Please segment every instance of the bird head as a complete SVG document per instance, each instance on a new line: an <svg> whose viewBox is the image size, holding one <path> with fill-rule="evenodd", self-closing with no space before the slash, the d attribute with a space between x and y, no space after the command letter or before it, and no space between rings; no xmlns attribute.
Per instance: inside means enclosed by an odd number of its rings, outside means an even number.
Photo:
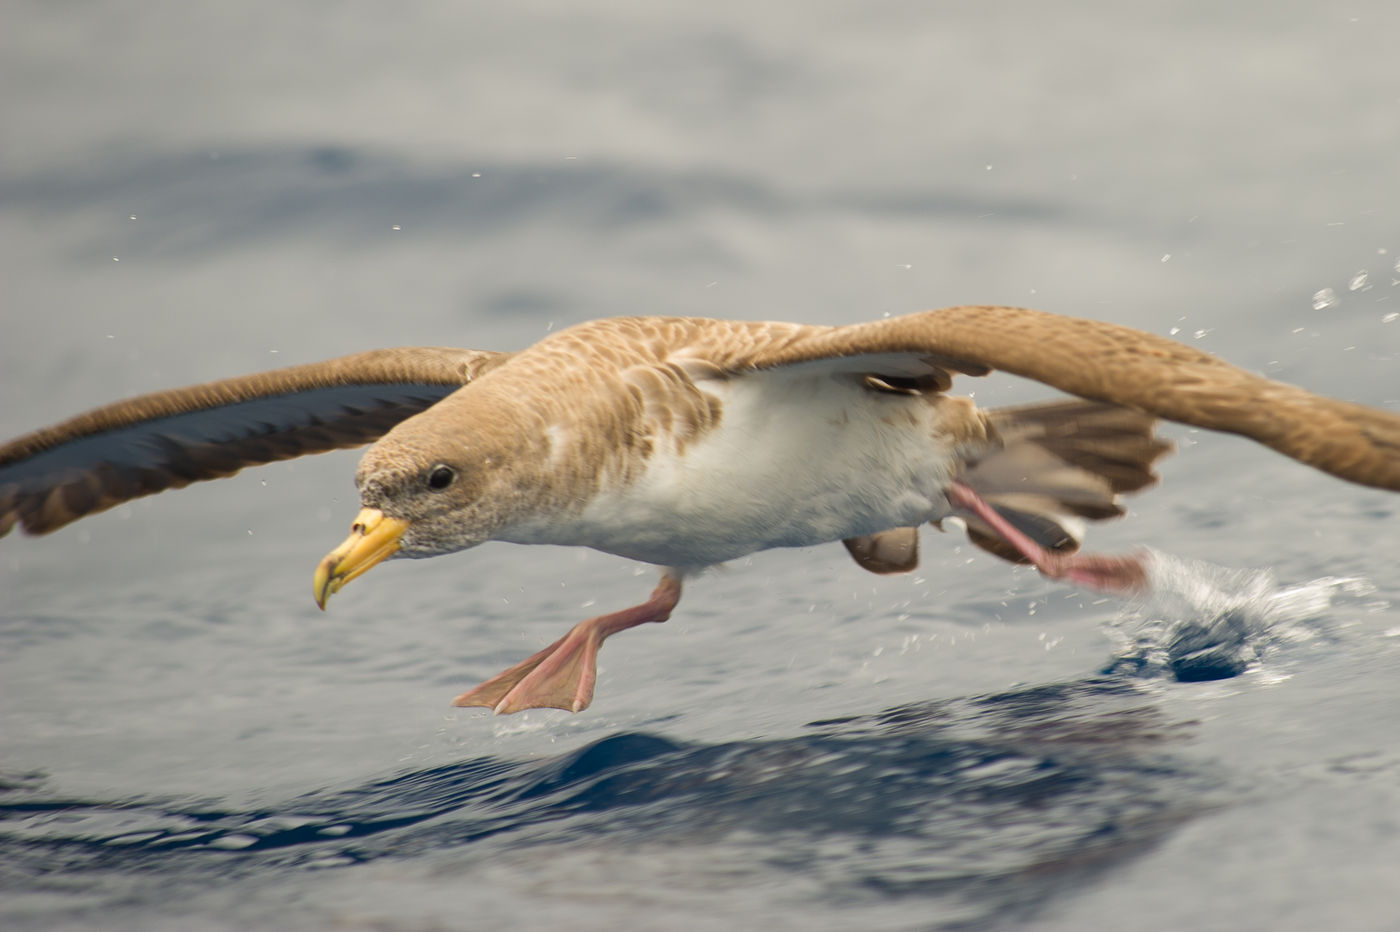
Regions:
<svg viewBox="0 0 1400 932"><path fill-rule="evenodd" d="M517 480L509 467L519 454L497 440L502 435L485 424L464 426L435 407L397 425L366 451L355 474L362 507L351 526L351 535L320 562L314 577L314 596L323 609L327 599L344 585L386 559L401 557L426 557L466 549L486 541L508 518L502 511L521 496L507 487Z"/></svg>

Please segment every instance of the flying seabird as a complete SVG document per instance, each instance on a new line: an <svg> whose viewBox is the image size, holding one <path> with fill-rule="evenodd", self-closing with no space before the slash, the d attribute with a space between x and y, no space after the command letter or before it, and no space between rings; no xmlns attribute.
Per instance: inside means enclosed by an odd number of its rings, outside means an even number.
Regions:
<svg viewBox="0 0 1400 932"><path fill-rule="evenodd" d="M669 618L687 574L764 549L843 541L860 566L877 573L910 571L917 564L918 526L957 516L976 545L1054 578L1124 593L1145 585L1141 557L1078 554L1083 522L1121 515L1118 496L1153 484L1152 463L1171 446L1154 435L1156 418L1248 436L1294 459L1354 482L1400 492L1400 417L1256 376L1187 345L1122 326L1009 307L971 305L840 327L667 317L614 318L579 324L514 353L438 348L388 349L121 400L0 446L0 536L15 525L39 535L134 498L237 472L246 466L372 442L356 472L362 506L348 539L322 560L313 579L317 604L384 559L445 554L489 541L584 546L661 566L661 582L643 604L583 621L559 640L453 701L506 713L539 706L581 711L592 701L598 645L616 631ZM948 393L954 375L983 376L995 368L1077 395L1079 399L984 411Z"/></svg>

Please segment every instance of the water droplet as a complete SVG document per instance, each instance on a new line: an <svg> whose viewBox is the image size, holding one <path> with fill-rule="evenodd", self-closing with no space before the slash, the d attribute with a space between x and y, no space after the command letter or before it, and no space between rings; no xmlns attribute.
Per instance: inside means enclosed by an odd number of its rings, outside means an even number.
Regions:
<svg viewBox="0 0 1400 932"><path fill-rule="evenodd" d="M1180 334L1181 328L1175 326L1169 329L1169 335L1174 336Z"/></svg>
<svg viewBox="0 0 1400 932"><path fill-rule="evenodd" d="M1314 310L1319 311L1331 309L1336 307L1340 303L1333 289L1329 288L1323 288L1314 293L1312 300L1312 306Z"/></svg>
<svg viewBox="0 0 1400 932"><path fill-rule="evenodd" d="M1383 316L1381 320L1382 323L1391 323L1400 318L1400 312L1392 312Z"/></svg>
<svg viewBox="0 0 1400 932"><path fill-rule="evenodd" d="M1212 328L1207 328L1205 329L1199 329L1194 331L1194 338L1199 340L1211 332Z"/></svg>
<svg viewBox="0 0 1400 932"><path fill-rule="evenodd" d="M1393 267L1395 272L1400 273L1400 259L1397 259Z"/></svg>
<svg viewBox="0 0 1400 932"><path fill-rule="evenodd" d="M1164 263L1168 262L1171 258L1171 254L1167 253L1162 256L1160 262Z"/></svg>
<svg viewBox="0 0 1400 932"><path fill-rule="evenodd" d="M391 226L391 231L401 231L402 227L398 223Z"/></svg>
<svg viewBox="0 0 1400 932"><path fill-rule="evenodd" d="M1367 289L1370 287L1368 283L1369 276L1367 270L1363 269L1355 274L1348 283L1348 289L1353 292Z"/></svg>

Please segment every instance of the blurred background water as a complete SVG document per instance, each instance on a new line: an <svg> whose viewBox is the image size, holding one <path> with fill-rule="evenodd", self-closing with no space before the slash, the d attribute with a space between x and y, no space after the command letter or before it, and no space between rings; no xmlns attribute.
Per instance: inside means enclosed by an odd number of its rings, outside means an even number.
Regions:
<svg viewBox="0 0 1400 932"><path fill-rule="evenodd" d="M643 598L653 572L598 553L491 545L453 558L388 565L346 591L324 616L310 602L310 571L354 516L353 451L289 463L120 508L45 538L0 541L0 924L13 929L241 929L704 928L1393 929L1400 858L1400 623L1395 496L1343 484L1235 439L1172 428L1180 449L1126 520L1094 529L1096 549L1153 548L1156 595L1134 605L1053 585L928 529L918 573L880 579L855 568L840 547L760 554L696 581L671 622L608 642L593 709L497 718L446 701L592 614ZM118 396L400 343L510 349L597 315L658 313L842 323L956 303L1018 303L1167 333L1255 370L1334 395L1400 411L1400 227L1396 220L1400 85L1393 3L955 4L333 3L11 2L0 41L1 436L11 437ZM1046 390L999 375L959 384L992 404L1042 398Z"/></svg>

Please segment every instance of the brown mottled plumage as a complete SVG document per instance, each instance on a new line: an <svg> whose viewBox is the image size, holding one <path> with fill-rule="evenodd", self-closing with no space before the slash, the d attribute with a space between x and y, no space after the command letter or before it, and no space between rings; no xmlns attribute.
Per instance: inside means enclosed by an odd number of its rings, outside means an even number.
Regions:
<svg viewBox="0 0 1400 932"><path fill-rule="evenodd" d="M315 578L318 602L384 558L446 553L491 540L588 546L665 566L662 583L644 604L581 623L563 639L456 700L505 712L541 705L581 710L591 700L597 645L615 631L669 617L688 571L759 550L842 540L859 564L875 572L906 572L918 562L917 525L958 515L976 544L1007 559L1033 563L1049 576L1121 591L1143 584L1139 560L1077 554L1082 522L1122 514L1116 498L1156 481L1150 467L1169 447L1152 434L1156 417L1242 435L1343 479L1400 492L1400 417L1264 379L1175 341L1120 326L1006 307L961 307L842 327L675 318L621 318L582 323L514 354L427 348L386 350L145 396L106 406L0 446L0 535L16 525L40 534L124 501L269 461L373 441L356 474L364 507L348 540L324 559ZM993 368L1034 379L1083 399L985 412L947 393L955 374L984 375Z"/></svg>

